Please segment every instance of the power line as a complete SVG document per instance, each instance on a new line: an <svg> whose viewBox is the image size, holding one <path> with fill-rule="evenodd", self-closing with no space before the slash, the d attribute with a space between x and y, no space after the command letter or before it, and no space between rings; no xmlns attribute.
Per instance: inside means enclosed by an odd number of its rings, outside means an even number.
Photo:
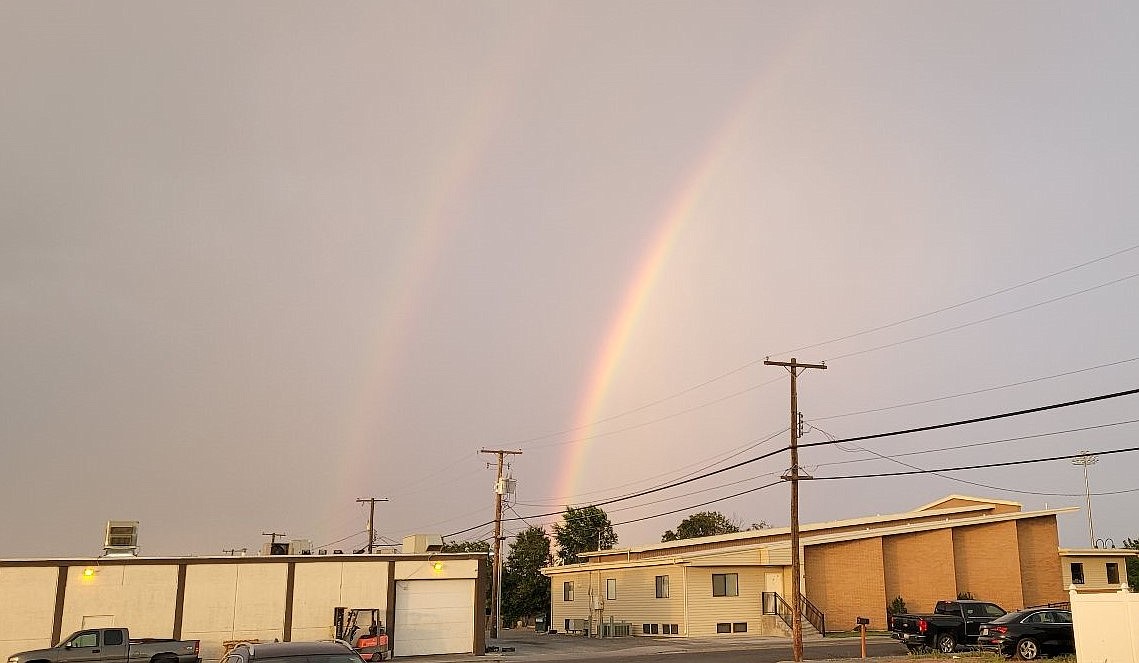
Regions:
<svg viewBox="0 0 1139 663"><path fill-rule="evenodd" d="M973 326L1073 297L1139 277L1139 272L1133 274L1068 294L1056 297L1012 310L992 315L984 318L885 344L865 349L838 355L831 358L831 362L905 344Z"/></svg>
<svg viewBox="0 0 1139 663"><path fill-rule="evenodd" d="M1139 392L1139 388L1106 394L1010 412L926 426L828 441L800 444L801 448L840 444L941 429L1041 412L1133 395ZM686 479L673 482L627 495L594 503L592 506L602 506L658 492L689 483L747 465L779 454L789 449L789 446L773 451ZM495 522L491 521L474 526L445 535L449 537L484 527ZM537 518L560 515L560 510L531 516Z"/></svg>
<svg viewBox="0 0 1139 663"><path fill-rule="evenodd" d="M784 447L774 451L690 478L673 482L660 486L640 491L624 496L601 501L594 503L590 506L602 506L658 492L689 483L740 467L767 458L774 456L785 451L790 447ZM449 534L444 536L450 537L483 527L495 521L484 523ZM541 514L536 514L530 517L537 518L549 516L560 515L563 511L555 511Z"/></svg>
<svg viewBox="0 0 1139 663"><path fill-rule="evenodd" d="M1085 262L1030 280L956 303L890 323L805 346L774 354L785 355L819 347L828 344L851 339L898 326L971 304L1003 294L1103 261L1122 254L1139 249L1139 244L1131 246Z"/></svg>
<svg viewBox="0 0 1139 663"><path fill-rule="evenodd" d="M1056 277L1106 260L1139 249L1139 243L1063 269L930 311L885 324L793 349L768 355L786 355L866 335L898 326L981 301ZM526 446L532 443L569 434L631 415L656 406L705 387L737 374L762 363L762 359L755 359L689 387L630 409L577 426L545 434L517 440L507 443L512 446ZM1116 282L1110 282L1082 291L1034 305L1038 306L1081 294ZM895 344L891 344L853 354L861 354L919 339L913 338ZM831 360L854 356L848 354L835 357ZM758 388L774 382L769 381L752 388ZM965 326L977 324L994 318L988 318ZM1131 279L1139 274L1134 274L1119 280ZM1019 309L1002 315L1007 315L1025 310ZM739 392L726 398L730 398L747 392ZM943 333L957 329L953 328L936 333Z"/></svg>
<svg viewBox="0 0 1139 663"><path fill-rule="evenodd" d="M950 451L956 451L974 447L989 446L1009 442L1033 439L1077 432L1081 432L1130 424L1139 423L1139 419L1133 419L1104 424L1005 438L981 442L969 443L931 449L897 453L890 456L882 456L888 459ZM828 462L814 465L815 468L865 462L869 462L875 459L854 459L850 460ZM833 440L838 440L838 438L816 426L811 426ZM853 445L858 449L876 455L880 455L876 451L857 445ZM840 446L843 451L847 451Z"/></svg>
<svg viewBox="0 0 1139 663"><path fill-rule="evenodd" d="M1131 358L1090 367L1020 381L971 391L917 401L913 401L889 406L820 417L812 417L817 421L829 420L865 414L880 412L907 407L926 404L968 396L981 394L999 390L1077 374L1137 361L1139 357Z"/></svg>
<svg viewBox="0 0 1139 663"><path fill-rule="evenodd" d="M853 437L835 440L802 444L802 448L847 443L941 429L976 423L1001 419L1107 400L1139 393L1139 389L1128 390L1063 402L1015 411L956 421L888 432Z"/></svg>
<svg viewBox="0 0 1139 663"><path fill-rule="evenodd" d="M714 456L715 460L703 460L677 469L681 470L701 466L691 472L680 474L671 480L686 478L734 457L751 450L785 433L789 429L785 428L779 431L774 432L763 438L750 441L745 445ZM583 492L572 497L571 502L579 502L581 497L606 492L620 488L624 488L640 484L674 474L674 472L667 472L609 488ZM559 502L551 501L531 503L515 501L516 505L535 507L542 507L557 506Z"/></svg>
<svg viewBox="0 0 1139 663"><path fill-rule="evenodd" d="M1039 496L1062 497L1077 497L1081 494L1063 493L1054 493L1013 489L968 480L935 472L930 472L934 475L944 479L969 485L998 491ZM949 449L931 450L898 454L891 456L886 455L859 445L853 445L857 449L874 456L878 459L885 460L916 470L922 470L926 469L897 459L900 457L967 447L991 444L1010 440L1000 440L961 446ZM1024 439L1110 426L1126 423L1135 423L1139 420L1132 421L1085 428L1054 432L1011 439ZM868 462L876 459L859 459L852 461L844 461L837 463L828 463L817 466L841 464L856 462ZM1139 491L1139 489L1130 489L1121 491L1113 491L1107 494L1121 494ZM815 428L825 435L834 439L833 435L821 429Z"/></svg>
<svg viewBox="0 0 1139 663"><path fill-rule="evenodd" d="M1082 457L1091 453L1097 455L1109 455L1139 451L1139 446L1120 449L1091 452L1083 452L1058 456L1010 461L1006 461L928 470L920 469L901 472L823 477L814 477L814 480L829 480L875 478L880 478L921 474L933 474L944 472L983 469L1049 462L1060 460L1068 460Z"/></svg>
<svg viewBox="0 0 1139 663"><path fill-rule="evenodd" d="M779 480L753 488L720 498L698 504L686 506L686 507L652 515L617 523L613 523L614 526L623 525L647 520L683 512L724 501L769 488L782 484L783 480Z"/></svg>

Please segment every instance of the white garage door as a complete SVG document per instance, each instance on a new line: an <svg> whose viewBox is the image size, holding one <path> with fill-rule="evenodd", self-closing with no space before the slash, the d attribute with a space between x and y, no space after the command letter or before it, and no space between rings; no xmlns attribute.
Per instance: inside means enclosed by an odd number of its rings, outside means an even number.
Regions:
<svg viewBox="0 0 1139 663"><path fill-rule="evenodd" d="M474 579L441 579L437 580L409 580L396 582L394 630L394 656L404 656L472 652L474 631Z"/></svg>

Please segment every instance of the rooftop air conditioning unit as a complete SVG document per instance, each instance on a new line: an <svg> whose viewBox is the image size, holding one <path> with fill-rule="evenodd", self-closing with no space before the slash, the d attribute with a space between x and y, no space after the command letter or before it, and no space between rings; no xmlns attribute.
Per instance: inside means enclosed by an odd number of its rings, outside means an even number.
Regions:
<svg viewBox="0 0 1139 663"><path fill-rule="evenodd" d="M285 542L267 542L262 545L260 556L272 556L289 555L289 544Z"/></svg>
<svg viewBox="0 0 1139 663"><path fill-rule="evenodd" d="M313 548L313 544L311 539L293 539L288 546L288 555L301 555L312 554Z"/></svg>
<svg viewBox="0 0 1139 663"><path fill-rule="evenodd" d="M418 554L441 551L443 547L443 541L441 536L437 534L412 534L404 537L402 549L404 554Z"/></svg>
<svg viewBox="0 0 1139 663"><path fill-rule="evenodd" d="M104 556L134 556L138 554L138 537L139 521L107 521L105 534L104 549Z"/></svg>

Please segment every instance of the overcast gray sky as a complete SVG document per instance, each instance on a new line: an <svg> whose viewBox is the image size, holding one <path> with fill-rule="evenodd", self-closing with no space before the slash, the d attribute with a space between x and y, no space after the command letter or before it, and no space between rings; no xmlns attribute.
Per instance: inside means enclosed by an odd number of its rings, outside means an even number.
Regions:
<svg viewBox="0 0 1139 663"><path fill-rule="evenodd" d="M489 537L493 474L479 448L522 449L511 465L519 488L508 532L553 520L537 515L628 493L787 445L788 375L763 357L828 363L799 380L808 443L964 419L1139 387L1139 132L1139 6L1126 2L412 2L0 3L0 557L96 555L106 519L140 519L143 555L219 554L224 548L259 548L266 530L346 549L364 545L362 497L386 497L376 516L384 541L419 531ZM816 477L945 468L1139 446L1135 396L1001 421L802 451L802 464ZM1084 505L1082 470L1062 461L914 477L815 481L802 486L802 518L808 522L906 510L954 492L1019 501L1029 508ZM692 510L716 509L743 522L789 523L786 485L651 519L768 483L788 466L786 453L671 490L605 506L624 545L651 544ZM1104 455L1090 473L1097 537L1138 537L1139 454ZM1061 545L1089 544L1084 512L1060 516Z"/></svg>

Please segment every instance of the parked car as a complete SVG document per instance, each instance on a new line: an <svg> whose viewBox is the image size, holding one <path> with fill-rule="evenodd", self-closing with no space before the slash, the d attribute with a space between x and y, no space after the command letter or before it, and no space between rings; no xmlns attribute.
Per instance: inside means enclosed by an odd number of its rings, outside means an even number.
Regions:
<svg viewBox="0 0 1139 663"><path fill-rule="evenodd" d="M81 630L70 635L59 644L50 648L20 652L9 657L6 663L128 663L199 663L200 640L180 640L151 638L131 639L127 628L101 628Z"/></svg>
<svg viewBox="0 0 1139 663"><path fill-rule="evenodd" d="M321 641L317 642L292 642L257 644L242 643L233 648L226 656L223 663L363 663L362 657L344 641Z"/></svg>
<svg viewBox="0 0 1139 663"><path fill-rule="evenodd" d="M975 644L983 625L1007 613L994 603L972 600L937 601L933 614L895 614L889 619L891 636L900 641L912 652L928 649L933 649L946 654L953 653L959 646Z"/></svg>
<svg viewBox="0 0 1139 663"><path fill-rule="evenodd" d="M1075 653L1075 648L1072 615L1070 611L1051 608L1036 608L1009 613L982 626L977 642L981 649L994 650L1005 656L1018 656L1024 660L1034 660L1045 654Z"/></svg>

